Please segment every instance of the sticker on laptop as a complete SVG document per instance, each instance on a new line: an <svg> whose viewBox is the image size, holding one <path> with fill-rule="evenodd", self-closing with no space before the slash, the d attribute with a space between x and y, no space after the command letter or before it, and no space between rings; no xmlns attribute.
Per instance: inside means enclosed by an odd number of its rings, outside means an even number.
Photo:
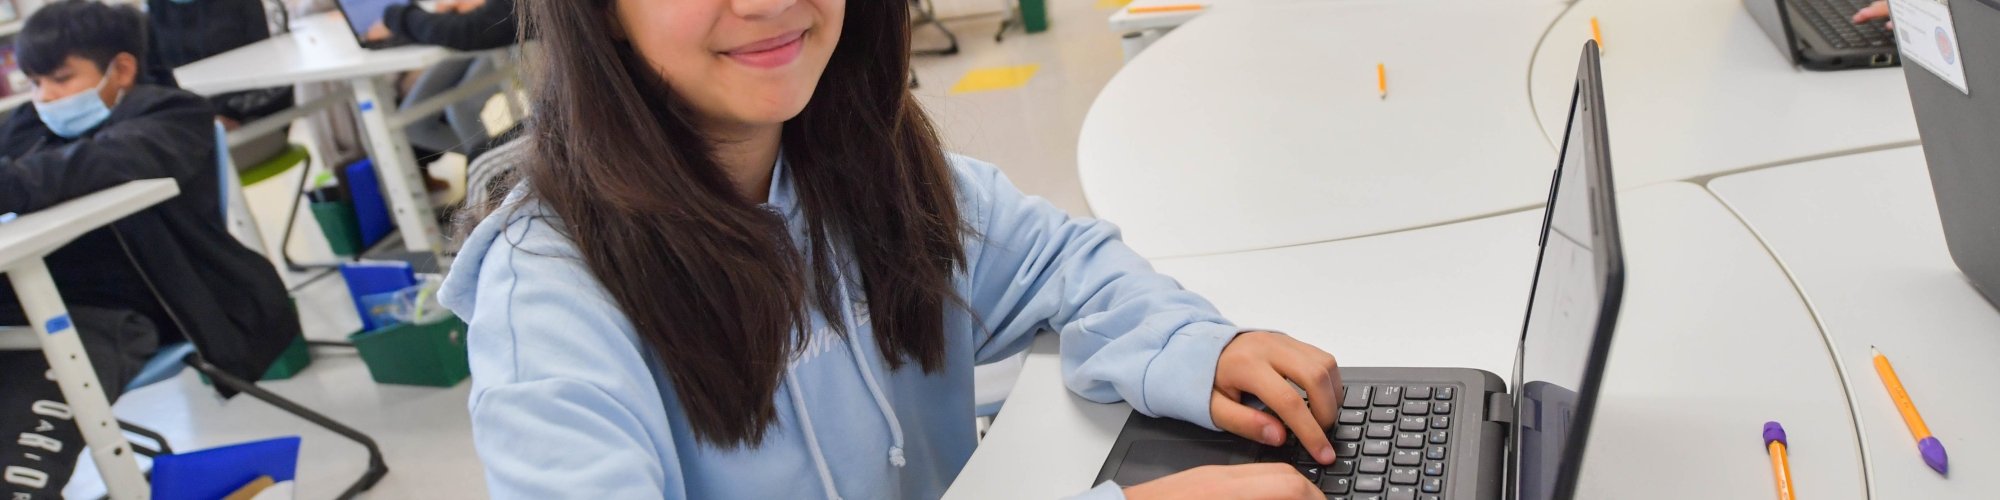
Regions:
<svg viewBox="0 0 2000 500"><path fill-rule="evenodd" d="M1965 93L1969 94L1962 65L1963 59L1947 0L1889 0L1891 19L1894 24L1899 50L1906 63L1913 62Z"/></svg>

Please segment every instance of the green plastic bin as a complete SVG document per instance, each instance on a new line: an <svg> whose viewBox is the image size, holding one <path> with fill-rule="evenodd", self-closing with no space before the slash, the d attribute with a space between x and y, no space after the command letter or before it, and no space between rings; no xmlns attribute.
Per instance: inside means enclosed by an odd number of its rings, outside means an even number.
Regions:
<svg viewBox="0 0 2000 500"><path fill-rule="evenodd" d="M343 257L355 255L361 251L361 239L358 221L351 201L342 200L329 202L314 202L310 204L311 211L334 254Z"/></svg>
<svg viewBox="0 0 2000 500"><path fill-rule="evenodd" d="M267 370L259 380L263 381L282 380L294 377L312 363L312 359L309 346L304 337L300 336L289 346L280 355ZM205 385L212 385L211 380L204 374L200 374L200 380Z"/></svg>
<svg viewBox="0 0 2000 500"><path fill-rule="evenodd" d="M375 381L379 383L448 387L453 386L469 377L469 363L465 340L466 324L454 315L444 319L422 324L400 324L367 332L357 333L350 336Z"/></svg>

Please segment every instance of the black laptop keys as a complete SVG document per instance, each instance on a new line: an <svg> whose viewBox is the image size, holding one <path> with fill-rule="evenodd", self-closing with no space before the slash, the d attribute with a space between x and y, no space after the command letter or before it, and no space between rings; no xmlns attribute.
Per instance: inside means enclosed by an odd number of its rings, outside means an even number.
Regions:
<svg viewBox="0 0 2000 500"><path fill-rule="evenodd" d="M1337 422L1329 431L1338 458L1330 465L1319 465L1295 439L1264 454L1265 461L1289 461L1308 479L1317 483L1329 500L1442 500L1448 480L1445 458L1449 455L1452 405L1457 388L1452 386L1348 385L1342 397Z"/></svg>

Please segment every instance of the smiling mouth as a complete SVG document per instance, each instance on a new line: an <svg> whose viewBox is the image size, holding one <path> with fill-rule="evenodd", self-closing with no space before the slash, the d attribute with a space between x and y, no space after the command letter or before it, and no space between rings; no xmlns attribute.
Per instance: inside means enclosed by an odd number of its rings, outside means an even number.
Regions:
<svg viewBox="0 0 2000 500"><path fill-rule="evenodd" d="M721 54L739 63L752 67L768 69L783 66L797 59L801 51L807 30L798 30L726 51Z"/></svg>

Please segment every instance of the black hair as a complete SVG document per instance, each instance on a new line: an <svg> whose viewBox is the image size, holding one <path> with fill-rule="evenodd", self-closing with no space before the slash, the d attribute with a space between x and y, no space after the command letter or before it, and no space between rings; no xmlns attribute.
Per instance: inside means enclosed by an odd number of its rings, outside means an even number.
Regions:
<svg viewBox="0 0 2000 500"><path fill-rule="evenodd" d="M115 6L92 0L58 0L44 5L29 17L15 41L15 52L19 68L28 75L46 75L63 66L68 57L74 55L92 61L101 70L108 71L109 64L119 53L128 53L141 62L145 60L147 22L143 13L128 5Z"/></svg>

